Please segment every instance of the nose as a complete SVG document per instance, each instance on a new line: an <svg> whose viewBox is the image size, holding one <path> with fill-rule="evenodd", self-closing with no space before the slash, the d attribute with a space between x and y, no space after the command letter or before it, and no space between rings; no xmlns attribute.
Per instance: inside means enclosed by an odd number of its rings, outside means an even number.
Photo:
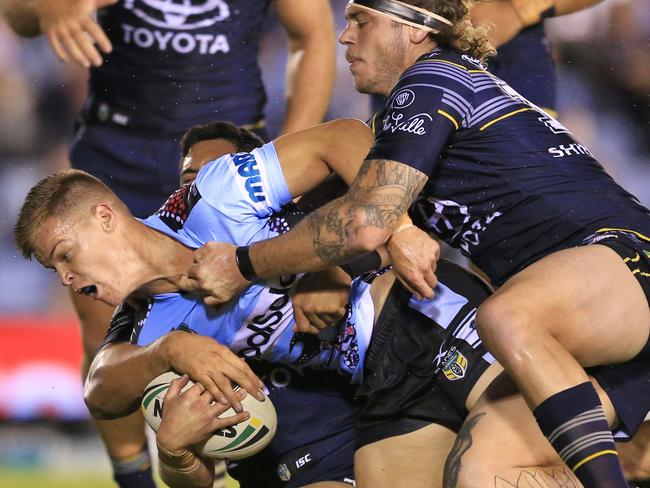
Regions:
<svg viewBox="0 0 650 488"><path fill-rule="evenodd" d="M344 29L340 34L338 37L338 42L344 45L351 44L352 42L351 28L350 23L347 23L345 28Z"/></svg>
<svg viewBox="0 0 650 488"><path fill-rule="evenodd" d="M59 275L61 283L64 286L71 286L73 278L73 276L71 272L62 267L58 267L57 271Z"/></svg>

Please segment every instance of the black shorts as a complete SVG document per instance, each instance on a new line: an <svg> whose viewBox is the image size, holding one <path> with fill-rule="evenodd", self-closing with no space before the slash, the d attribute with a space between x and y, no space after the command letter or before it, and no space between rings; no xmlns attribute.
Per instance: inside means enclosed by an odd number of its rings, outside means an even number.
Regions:
<svg viewBox="0 0 650 488"><path fill-rule="evenodd" d="M241 488L294 488L322 481L337 481L351 483L354 478L354 467L355 435L354 420L358 410L348 379L331 370L299 371L288 366L257 361L249 361L249 365L264 382L269 391L269 396L275 407L278 419L278 428L272 442L259 453L251 457L228 463L229 474L239 481Z"/></svg>
<svg viewBox="0 0 650 488"><path fill-rule="evenodd" d="M638 355L629 361L619 364L589 368L588 373L597 379L610 398L620 420L620 426L614 433L616 440L622 441L629 440L636 432L650 409L650 340ZM650 240L646 237L633 231L613 230L608 230L593 234L586 239L583 244L597 244L607 246L618 254L622 258L641 286L650 305Z"/></svg>
<svg viewBox="0 0 650 488"><path fill-rule="evenodd" d="M477 276L450 262L441 260L437 272L439 282L434 299L418 301L398 282L393 285L377 321L365 360L363 381L356 394L363 404L356 421L357 435L357 448L382 439L411 432L434 422L457 432L468 413L465 407L467 397L479 378L494 361L479 339L475 324L477 307L491 294L491 289Z"/></svg>

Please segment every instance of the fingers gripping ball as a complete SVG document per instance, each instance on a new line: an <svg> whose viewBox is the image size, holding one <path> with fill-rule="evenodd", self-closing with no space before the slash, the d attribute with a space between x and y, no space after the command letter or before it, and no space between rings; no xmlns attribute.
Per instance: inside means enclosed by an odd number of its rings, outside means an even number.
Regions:
<svg viewBox="0 0 650 488"><path fill-rule="evenodd" d="M277 426L277 418L275 409L268 396L261 402L249 394L242 401L243 408L250 413L250 418L244 422L217 430L205 440L194 445L196 452L215 459L226 459L235 460L245 458L256 454L269 444L275 434ZM141 407L146 421L157 433L162 419L164 408L163 404L165 395L172 381L181 376L170 370L157 377L148 384L144 391ZM235 415L234 409L230 408L220 416L221 418ZM182 390L184 392L192 386L194 382L190 381Z"/></svg>

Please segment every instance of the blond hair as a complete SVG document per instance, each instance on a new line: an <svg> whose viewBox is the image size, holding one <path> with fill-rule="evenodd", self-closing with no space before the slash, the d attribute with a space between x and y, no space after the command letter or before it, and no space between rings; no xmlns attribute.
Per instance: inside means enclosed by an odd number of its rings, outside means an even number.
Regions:
<svg viewBox="0 0 650 488"><path fill-rule="evenodd" d="M17 247L25 259L31 259L35 253L37 235L43 225L49 218L55 216L62 218L73 212L80 213L98 203L103 199L109 201L118 207L128 212L127 208L107 186L97 178L81 170L67 169L55 173L42 179L29 191L21 208L17 222L14 228L14 239Z"/></svg>
<svg viewBox="0 0 650 488"><path fill-rule="evenodd" d="M452 26L443 28L440 32L430 34L432 38L440 47L458 50L482 61L491 56L495 55L496 51L488 39L489 27L483 26L475 27L468 18L468 0L399 0L405 3L419 7L439 15L452 22Z"/></svg>

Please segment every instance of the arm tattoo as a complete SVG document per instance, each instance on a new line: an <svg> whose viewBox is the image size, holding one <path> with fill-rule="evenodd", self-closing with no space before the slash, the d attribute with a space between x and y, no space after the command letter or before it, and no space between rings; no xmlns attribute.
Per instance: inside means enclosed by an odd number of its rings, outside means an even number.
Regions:
<svg viewBox="0 0 650 488"><path fill-rule="evenodd" d="M462 466L461 459L464 454L469 450L473 442L471 435L471 431L477 424L482 417L486 415L486 412L481 412L466 420L459 431L456 439L449 455L445 463L443 475L443 488L456 488L460 472Z"/></svg>
<svg viewBox="0 0 650 488"><path fill-rule="evenodd" d="M365 160L347 194L321 210L313 213L309 218L309 231L317 254L324 263L335 264L351 257L351 246L359 237L360 231L369 228L375 228L389 233L393 231L401 217L421 191L427 179L426 174L399 162L387 160Z"/></svg>

